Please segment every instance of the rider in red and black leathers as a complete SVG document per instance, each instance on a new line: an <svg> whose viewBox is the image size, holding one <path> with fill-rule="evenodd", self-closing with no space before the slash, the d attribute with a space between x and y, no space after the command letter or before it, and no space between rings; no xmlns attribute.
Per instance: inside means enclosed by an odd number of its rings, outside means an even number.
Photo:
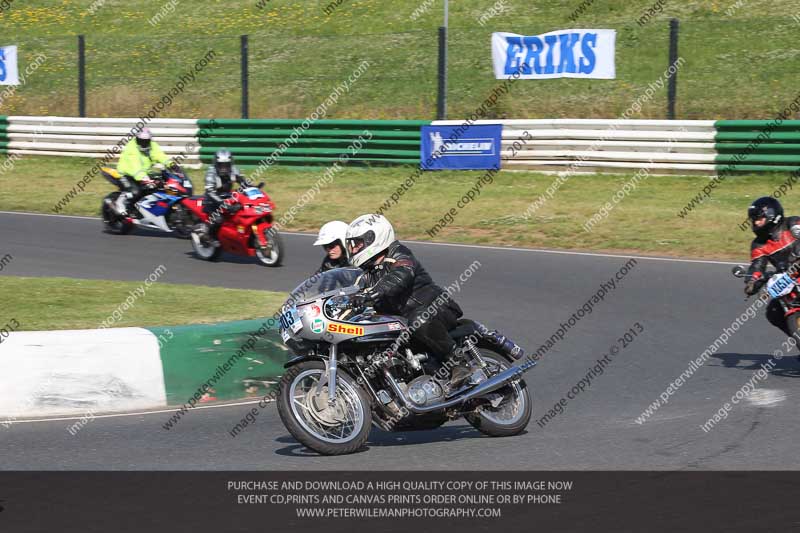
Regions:
<svg viewBox="0 0 800 533"><path fill-rule="evenodd" d="M753 202L748 211L748 216L751 221L752 229L756 236L751 245L751 263L746 280L745 294L752 295L759 291L766 281L765 270L770 263L777 271L784 271L790 268L800 257L800 218L796 216L785 218L781 204L773 197L762 197ZM768 321L788 335L792 335L787 325L783 310L778 300L772 300L768 306L766 313Z"/></svg>

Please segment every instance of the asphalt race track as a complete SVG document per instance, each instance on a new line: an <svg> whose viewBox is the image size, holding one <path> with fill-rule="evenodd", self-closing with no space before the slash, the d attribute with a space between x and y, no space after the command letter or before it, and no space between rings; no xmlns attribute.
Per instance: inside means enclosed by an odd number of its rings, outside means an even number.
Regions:
<svg viewBox="0 0 800 533"><path fill-rule="evenodd" d="M295 442L284 429L272 404L235 439L227 433L252 406L238 405L192 410L172 431L161 428L169 412L109 416L93 420L73 437L66 429L73 421L60 420L24 422L0 429L0 469L179 470L314 470L447 469L452 470L635 469L797 469L795 456L800 429L795 401L800 394L800 362L785 356L753 392L734 406L726 418L705 433L700 427L740 390L781 345L782 337L760 315L746 323L643 424L635 420L746 308L741 281L730 277L731 264L638 258L627 274L543 356L539 365L525 375L534 398L534 416L525 435L496 440L482 436L464 421L455 421L434 432L386 433L373 428L367 450L345 457L318 457ZM11 254L14 259L2 270L2 275L53 276L99 279L142 280L161 263L168 268L161 281L257 289L290 290L318 267L322 254L309 235L283 235L287 253L283 267L273 269L227 255L217 264L193 258L189 242L142 231L124 237L103 234L98 219L0 213L0 255ZM616 256L413 243L409 244L441 285L451 284L475 259L481 264L456 297L468 315L500 329L533 352L630 260ZM613 345L620 349L603 373L542 428L536 422L578 383ZM645 330L623 349L618 339L638 321Z"/></svg>

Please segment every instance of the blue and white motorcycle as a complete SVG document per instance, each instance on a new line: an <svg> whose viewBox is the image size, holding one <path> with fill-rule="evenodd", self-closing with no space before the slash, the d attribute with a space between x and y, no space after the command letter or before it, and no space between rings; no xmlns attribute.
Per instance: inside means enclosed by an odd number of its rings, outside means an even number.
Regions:
<svg viewBox="0 0 800 533"><path fill-rule="evenodd" d="M193 184L181 169L163 169L153 176L155 186L152 192L140 200L127 216L120 216L114 207L118 197L123 193L123 187L120 181L122 175L112 168L104 167L101 172L105 178L120 190L111 193L104 198L102 206L103 224L109 232L117 234L127 234L136 226L175 234L181 238L189 238L193 226L196 222L195 217L185 204L193 193Z"/></svg>

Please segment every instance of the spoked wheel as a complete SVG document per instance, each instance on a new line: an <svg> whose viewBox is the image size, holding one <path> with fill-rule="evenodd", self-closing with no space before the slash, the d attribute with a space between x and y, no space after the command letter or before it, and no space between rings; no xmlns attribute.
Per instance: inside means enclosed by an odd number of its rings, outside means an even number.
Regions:
<svg viewBox="0 0 800 533"><path fill-rule="evenodd" d="M167 224L179 238L186 239L191 238L192 229L195 223L195 216L183 205L179 203L174 206L172 211L168 214Z"/></svg>
<svg viewBox="0 0 800 533"><path fill-rule="evenodd" d="M120 217L113 206L122 192L113 192L106 196L103 201L101 210L103 223L106 230L111 233L122 235L129 233L133 228L133 223L127 219Z"/></svg>
<svg viewBox="0 0 800 533"><path fill-rule="evenodd" d="M511 436L521 433L528 425L532 412L532 404L527 387L523 379L520 379L487 395L490 401L481 405L474 411L464 416L466 420L479 431L490 436ZM481 356L487 364L486 372L488 376L493 376L512 367L511 362L501 355L485 349L480 349Z"/></svg>
<svg viewBox="0 0 800 533"><path fill-rule="evenodd" d="M266 230L264 235L268 246L264 249L256 247L256 256L263 265L270 266L278 266L281 264L283 257L283 247L281 238L277 230L271 228Z"/></svg>
<svg viewBox="0 0 800 533"><path fill-rule="evenodd" d="M195 254L202 259L210 261L214 261L218 260L222 253L221 246L213 246L205 242L205 229L201 223L193 228L190 236Z"/></svg>
<svg viewBox="0 0 800 533"><path fill-rule="evenodd" d="M307 361L294 366L281 380L277 407L283 423L292 436L307 447L323 455L337 455L353 453L361 448L368 438L371 425L371 406L369 398L363 389L345 372L340 369L337 373L336 401L332 404L329 403L328 383L322 386L321 393L317 391L319 382L325 375L325 365L318 361Z"/></svg>

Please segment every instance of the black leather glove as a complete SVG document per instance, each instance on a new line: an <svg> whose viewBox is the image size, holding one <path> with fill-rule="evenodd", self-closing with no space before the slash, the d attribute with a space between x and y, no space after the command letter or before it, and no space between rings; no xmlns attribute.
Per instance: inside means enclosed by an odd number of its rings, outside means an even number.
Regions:
<svg viewBox="0 0 800 533"><path fill-rule="evenodd" d="M364 308L370 306L374 301L374 295L370 293L364 292L360 292L350 296L349 302L351 307L355 309Z"/></svg>

